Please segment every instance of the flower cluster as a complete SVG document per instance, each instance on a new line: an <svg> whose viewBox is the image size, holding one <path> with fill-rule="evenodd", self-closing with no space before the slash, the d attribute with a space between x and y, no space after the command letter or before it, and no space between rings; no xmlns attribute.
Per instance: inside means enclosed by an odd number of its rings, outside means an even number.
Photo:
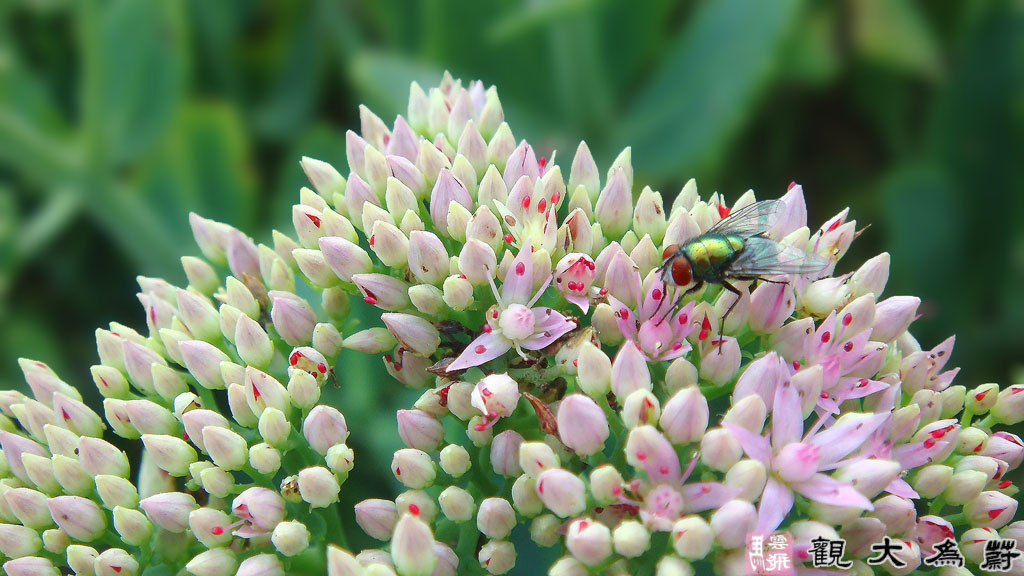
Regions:
<svg viewBox="0 0 1024 576"><path fill-rule="evenodd" d="M946 539L956 539L970 568L945 568L943 574L970 574L983 560L985 542L998 537L1024 543L1024 523L1014 522L1017 488L1004 477L1024 460L1024 441L994 427L1024 422L1024 386L952 385L957 369L947 369L953 338L926 350L908 331L921 301L907 296L882 297L890 267L887 253L870 259L852 273L834 274L857 232L846 210L815 228L808 227L802 188L791 184L768 237L829 262L822 274L735 282L739 296L712 284L689 293L663 276L664 254L756 200L750 191L730 203L718 192L704 199L690 180L667 209L660 194L646 186L636 195L629 148L617 157L604 176L582 142L564 178L561 168L512 136L495 90L447 76L427 93L413 83L408 112L389 125L363 107L360 133L347 133L347 177L324 161L302 159L310 183L293 209L294 236L275 232L272 247L258 244L230 226L192 215L193 231L205 258L183 258L188 288L140 277L148 336L116 323L96 333L100 359L92 374L104 400L105 422L43 363L22 363L33 398L6 391L0 403L0 551L12 576L72 573L130 576L159 563L197 576L248 575L324 570L333 576L504 574L517 564L513 533L560 552L549 575L747 573L747 538L786 529L792 536L796 574L828 573L811 565L812 539L846 540L842 558L853 573L871 574L872 545L887 537L903 542L897 574L913 573ZM396 413L402 444L391 459L391 473L404 490L395 498L366 499L355 507L356 523L381 547L359 551L345 549L336 502L354 461L342 412L319 401L343 349L381 356L387 372L407 387L423 390L415 404ZM124 452L103 438L106 427L124 439L141 439L142 457L134 473ZM350 297L380 310L380 326L358 326L348 314ZM341 379L341 388L378 385Z"/></svg>

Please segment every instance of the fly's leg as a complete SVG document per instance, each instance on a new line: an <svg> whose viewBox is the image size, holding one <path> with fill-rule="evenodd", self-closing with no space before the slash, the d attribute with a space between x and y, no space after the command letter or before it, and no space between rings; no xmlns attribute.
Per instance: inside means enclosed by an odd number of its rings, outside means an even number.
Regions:
<svg viewBox="0 0 1024 576"><path fill-rule="evenodd" d="M694 286L688 289L680 296L676 302L666 314L662 316L660 320L656 324L656 326L660 326L669 315L674 315L678 310L682 308L685 297L703 287L704 283L703 281L698 281Z"/></svg>
<svg viewBox="0 0 1024 576"><path fill-rule="evenodd" d="M722 355L722 348L724 340L724 323L726 319L738 303L740 298L742 297L742 293L734 286L726 280L722 279L721 283L724 288L736 295L736 298L723 315L720 321L719 342L719 347L718 354Z"/></svg>

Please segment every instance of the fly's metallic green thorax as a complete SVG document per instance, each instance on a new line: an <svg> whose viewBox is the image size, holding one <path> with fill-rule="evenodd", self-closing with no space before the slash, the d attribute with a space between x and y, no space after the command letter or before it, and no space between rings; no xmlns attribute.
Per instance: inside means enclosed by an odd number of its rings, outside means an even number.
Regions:
<svg viewBox="0 0 1024 576"><path fill-rule="evenodd" d="M681 251L685 254L691 264L693 278L708 281L721 277L722 268L726 266L734 260L745 247L745 241L741 236L733 234L707 233L690 240L681 247Z"/></svg>

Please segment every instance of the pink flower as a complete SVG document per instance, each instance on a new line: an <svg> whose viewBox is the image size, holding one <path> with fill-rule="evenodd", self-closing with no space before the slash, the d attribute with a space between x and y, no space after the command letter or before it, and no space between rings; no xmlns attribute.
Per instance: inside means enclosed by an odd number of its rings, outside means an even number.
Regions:
<svg viewBox="0 0 1024 576"><path fill-rule="evenodd" d="M540 350L548 346L565 334L576 327L576 323L570 320L554 309L534 306L551 281L550 275L538 291L530 298L533 282L533 266L531 260L531 249L522 249L513 261L503 283L500 296L491 279L492 289L498 304L488 310L482 334L472 341L461 354L446 369L450 372L480 365L502 355L514 347L521 356L526 357L524 350Z"/></svg>
<svg viewBox="0 0 1024 576"><path fill-rule="evenodd" d="M685 340L694 327L691 319L695 302L691 302L672 315L679 294L669 299L665 284L656 272L652 272L647 279L647 286L634 310L610 294L608 299L614 311L617 323L626 339L635 342L648 361L669 361L681 356L690 350L692 346ZM635 292L640 293L641 289L639 273L634 273Z"/></svg>
<svg viewBox="0 0 1024 576"><path fill-rule="evenodd" d="M725 427L735 436L748 456L765 464L770 473L760 502L758 524L758 531L771 531L778 527L794 505L794 492L826 505L855 506L868 510L873 509L871 502L851 486L822 473L853 461L845 458L864 443L889 417L889 413L875 414L848 413L826 429L820 429L827 416L823 416L803 437L803 415L798 391L787 381L776 387L772 417L772 429L767 437L758 435L742 427L726 423Z"/></svg>
<svg viewBox="0 0 1024 576"><path fill-rule="evenodd" d="M683 471L673 445L653 426L644 425L631 430L625 448L628 463L647 472L648 482L633 481L626 485L627 489L639 497L639 501L633 501L624 494L622 487L616 487L612 490L624 504L636 506L644 523L650 530L669 531L675 522L685 514L695 513L717 508L737 495L738 490L716 482L685 483L698 461L694 458Z"/></svg>

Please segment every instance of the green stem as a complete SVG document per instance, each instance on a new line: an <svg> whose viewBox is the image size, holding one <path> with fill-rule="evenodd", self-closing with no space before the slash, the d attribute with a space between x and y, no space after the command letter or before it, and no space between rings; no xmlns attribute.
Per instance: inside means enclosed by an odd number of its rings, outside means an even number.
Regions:
<svg viewBox="0 0 1024 576"><path fill-rule="evenodd" d="M974 414L970 407L965 407L964 411L961 417L960 423L962 428L966 428L971 426Z"/></svg>
<svg viewBox="0 0 1024 576"><path fill-rule="evenodd" d="M348 541L341 520L338 506L336 505L319 510L319 514L324 518L326 525L326 541L348 549Z"/></svg>

